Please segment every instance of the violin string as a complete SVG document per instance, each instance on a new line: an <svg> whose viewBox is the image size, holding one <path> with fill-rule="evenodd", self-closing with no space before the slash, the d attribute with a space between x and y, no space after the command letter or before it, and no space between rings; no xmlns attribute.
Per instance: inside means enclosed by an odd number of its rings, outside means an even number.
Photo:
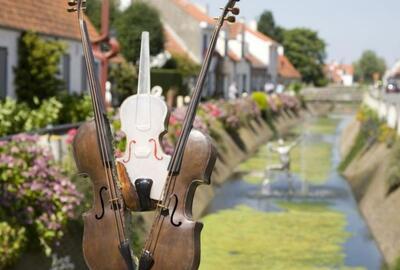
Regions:
<svg viewBox="0 0 400 270"><path fill-rule="evenodd" d="M153 224L152 231L152 232L150 235L150 241L149 245L148 250L154 253L155 249L156 249L160 234L161 230L160 228L161 228L166 217L166 216L159 214L157 217L157 218ZM177 178L177 176L173 176L173 175L169 177L169 182L176 182ZM158 228L156 237L154 239L154 232L156 228ZM167 209L169 206L169 202L167 206L166 204L165 206ZM166 197L164 203L166 203L167 199Z"/></svg>
<svg viewBox="0 0 400 270"><path fill-rule="evenodd" d="M111 200L113 197L113 193L112 186L110 182L110 176L105 164L104 163L106 156L105 149L106 149L104 141L101 134L104 134L104 130L101 124L101 116L99 106L97 99L98 98L95 87L95 83L93 79L94 74L93 73L91 59L88 58L88 69L90 86L93 97L93 104L95 115L95 121L97 122L97 126L101 129L98 131L99 141L99 149L101 153L103 165L106 176L107 182L109 189L109 195ZM84 36L85 53L88 57L89 54L88 41L86 37L86 33L84 29L83 37ZM121 243L121 238L120 225L118 221L117 213L114 212L116 225L117 226L118 236Z"/></svg>
<svg viewBox="0 0 400 270"><path fill-rule="evenodd" d="M116 194L115 187L113 182L110 178L110 170L107 170L106 157L108 156L106 144L104 140L105 133L104 128L104 121L102 121L100 110L100 104L98 104L98 95L96 87L97 81L95 81L95 77L93 69L93 56L90 50L86 25L81 12L81 1L79 1L78 10L78 15L81 26L81 32L84 52L86 56L87 67L88 65L87 71L89 76L89 80L92 96L93 94L93 104L95 116L95 121L97 122L97 126L101 129L97 132L100 145L99 146L101 152L105 173L106 173L107 183L109 187L109 194L111 201L113 198ZM122 214L120 209L117 208L118 214L114 210L114 217L116 224L118 237L121 244L125 239L123 224L123 219ZM103 136L98 136L101 134Z"/></svg>

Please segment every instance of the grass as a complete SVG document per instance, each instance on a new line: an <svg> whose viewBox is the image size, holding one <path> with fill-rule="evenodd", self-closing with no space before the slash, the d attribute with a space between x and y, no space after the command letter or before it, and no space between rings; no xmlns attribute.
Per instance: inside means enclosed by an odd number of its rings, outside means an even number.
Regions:
<svg viewBox="0 0 400 270"><path fill-rule="evenodd" d="M239 206L233 209L221 211L205 217L203 221L205 225L202 235L202 257L200 270L249 269L277 269L294 270L331 269L356 269L354 268L344 268L344 255L342 249L342 245L350 235L345 232L346 221L343 214L329 209L326 204L292 203L282 203L281 206L284 211L276 213L269 213L261 212L245 206Z"/></svg>

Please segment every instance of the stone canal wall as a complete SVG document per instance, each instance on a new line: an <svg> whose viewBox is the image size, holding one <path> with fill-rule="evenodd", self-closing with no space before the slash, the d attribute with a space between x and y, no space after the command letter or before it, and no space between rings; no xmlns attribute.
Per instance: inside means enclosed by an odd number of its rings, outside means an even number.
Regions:
<svg viewBox="0 0 400 270"><path fill-rule="evenodd" d="M400 256L400 217L399 213L400 199L400 188L389 194L387 184L388 172L391 168L390 158L394 150L394 147L390 147L385 143L377 142L365 147L355 156L343 172L352 189L361 211L386 261L389 265L393 265ZM341 153L344 158L347 155L353 146L360 129L360 124L355 119L345 130L342 135L341 148Z"/></svg>

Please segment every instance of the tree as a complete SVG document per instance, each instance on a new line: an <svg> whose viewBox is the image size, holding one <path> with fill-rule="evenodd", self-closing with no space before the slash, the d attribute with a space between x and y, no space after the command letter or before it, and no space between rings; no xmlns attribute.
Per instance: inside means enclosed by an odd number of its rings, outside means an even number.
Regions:
<svg viewBox="0 0 400 270"><path fill-rule="evenodd" d="M359 60L355 63L354 62L355 72L355 77L357 81L373 82L373 78L374 74L379 74L380 78L384 73L386 69L386 65L385 60L379 57L375 52L371 50L368 50L364 52L363 53Z"/></svg>
<svg viewBox="0 0 400 270"><path fill-rule="evenodd" d="M143 2L136 2L129 7L116 19L115 26L120 44L121 44L122 52L128 61L133 61L134 63L138 60L140 55L141 34L144 30L150 32L150 51L151 55L155 55L163 51L164 47L164 39L163 28L158 11Z"/></svg>
<svg viewBox="0 0 400 270"><path fill-rule="evenodd" d="M261 15L258 22L258 26L257 27L260 32L272 38L278 42L281 43L282 41L284 29L276 24L275 21L273 14L271 11L264 11Z"/></svg>
<svg viewBox="0 0 400 270"><path fill-rule="evenodd" d="M18 66L14 69L15 77L16 93L19 101L25 101L32 107L39 106L39 102L35 101L35 100L39 99L39 101L56 95L64 88L64 82L58 77L59 71L60 58L64 53L66 48L64 44L58 41L51 41L42 39L36 34L32 32L26 32L21 35L18 42Z"/></svg>
<svg viewBox="0 0 400 270"><path fill-rule="evenodd" d="M134 66L130 63L123 62L120 64L112 65L110 71L110 80L112 83L112 89L113 101L115 100L116 104L112 104L118 106L127 98L137 93L137 83L138 85L137 76L137 72Z"/></svg>
<svg viewBox="0 0 400 270"><path fill-rule="evenodd" d="M309 83L313 83L317 86L323 86L327 82L323 72L324 62L326 55L326 43L319 37L317 32L304 28L296 28L289 30L284 30L282 44L284 46L286 55L294 66L298 69L302 76L304 82Z"/></svg>
<svg viewBox="0 0 400 270"><path fill-rule="evenodd" d="M92 23L97 29L101 29L101 8L102 0L92 0L86 2L86 13ZM120 14L121 13L119 9L120 1L118 0L110 0L110 25L112 26L115 20Z"/></svg>

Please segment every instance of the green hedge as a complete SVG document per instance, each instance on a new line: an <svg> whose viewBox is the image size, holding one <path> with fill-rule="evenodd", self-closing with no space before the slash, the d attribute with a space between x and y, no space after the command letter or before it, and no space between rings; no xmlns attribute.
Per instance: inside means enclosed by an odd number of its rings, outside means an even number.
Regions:
<svg viewBox="0 0 400 270"><path fill-rule="evenodd" d="M178 93L183 95L187 93L184 92L183 81L183 79L181 74L178 70L166 69L152 69L151 74L151 79L152 87L158 85L162 87L164 91L164 95L170 89L175 89L179 92Z"/></svg>

